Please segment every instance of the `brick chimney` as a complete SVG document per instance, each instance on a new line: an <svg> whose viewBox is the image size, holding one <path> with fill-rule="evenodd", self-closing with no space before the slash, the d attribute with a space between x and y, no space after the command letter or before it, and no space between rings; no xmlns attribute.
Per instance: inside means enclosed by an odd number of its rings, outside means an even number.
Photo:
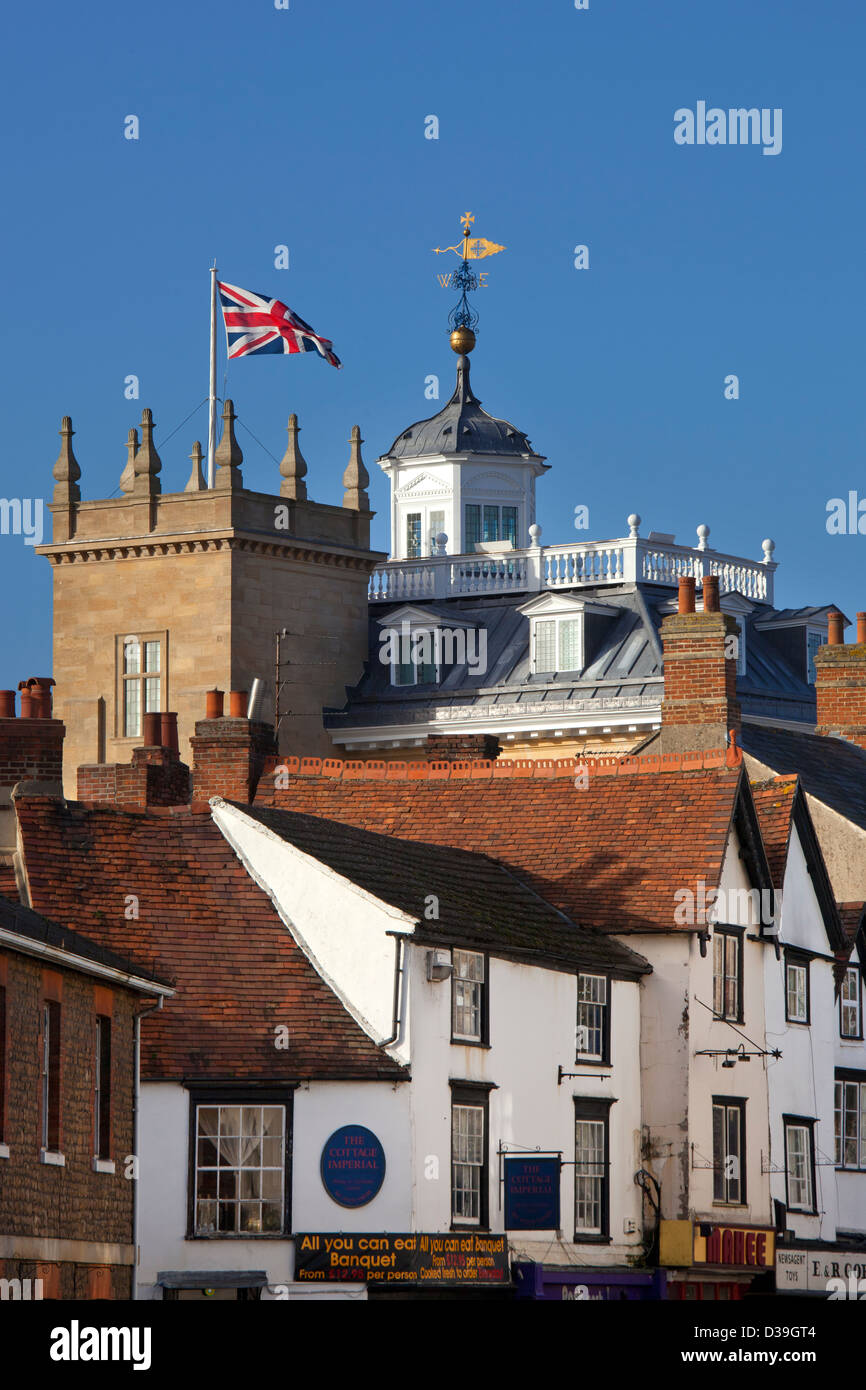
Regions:
<svg viewBox="0 0 866 1390"><path fill-rule="evenodd" d="M273 730L269 724L245 718L247 697L245 692L230 692L230 714L206 718L195 723L195 735L190 741L193 751L193 799L200 802L218 796L245 804L252 802L266 756L276 751ZM208 711L222 706L221 692L208 692Z"/></svg>
<svg viewBox="0 0 866 1390"><path fill-rule="evenodd" d="M827 736L839 736L866 749L866 613L857 613L857 642L846 646L844 639L844 628L847 620L837 610L828 614L828 643L820 648L815 656L817 715L817 734Z"/></svg>
<svg viewBox="0 0 866 1390"><path fill-rule="evenodd" d="M19 786L21 792L58 797L62 797L62 769L65 728L64 723L51 717L51 678L33 678L20 682L22 717L16 717L16 691L0 691L0 862L13 863L17 842L17 825L12 798L13 787Z"/></svg>
<svg viewBox="0 0 866 1390"><path fill-rule="evenodd" d="M143 716L143 746L133 749L131 763L125 764L79 765L77 776L77 796L79 801L142 809L148 806L170 806L187 804L190 794L190 769L178 758L177 713L148 713Z"/></svg>
<svg viewBox="0 0 866 1390"><path fill-rule="evenodd" d="M729 640L737 635L737 621L720 611L718 576L707 576L703 579L703 612L695 612L695 579L681 576L679 583L678 612L664 619L661 626L664 661L664 696L662 707L661 752L681 752L725 748L731 730L739 733L741 726L741 710L736 694L736 667L735 644Z"/></svg>
<svg viewBox="0 0 866 1390"><path fill-rule="evenodd" d="M430 760L457 761L495 760L499 757L501 749L497 736L478 734L467 734L429 735L426 741L426 758Z"/></svg>

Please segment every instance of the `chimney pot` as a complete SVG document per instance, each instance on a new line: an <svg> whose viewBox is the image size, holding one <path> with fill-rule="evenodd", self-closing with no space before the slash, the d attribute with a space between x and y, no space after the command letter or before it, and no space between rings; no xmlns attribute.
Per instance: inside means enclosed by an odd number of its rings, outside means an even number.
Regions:
<svg viewBox="0 0 866 1390"><path fill-rule="evenodd" d="M828 646L844 645L843 613L833 610L828 615Z"/></svg>
<svg viewBox="0 0 866 1390"><path fill-rule="evenodd" d="M695 578L691 576L680 576L678 587L678 614L695 613Z"/></svg>
<svg viewBox="0 0 866 1390"><path fill-rule="evenodd" d="M161 714L157 712L148 712L143 715L143 746L148 747L157 747L162 746L161 722L162 718Z"/></svg>
<svg viewBox="0 0 866 1390"><path fill-rule="evenodd" d="M32 718L37 717L37 711L34 707L35 701L31 686L25 681L21 681L19 685L21 709L21 718Z"/></svg>
<svg viewBox="0 0 866 1390"><path fill-rule="evenodd" d="M215 688L206 692L206 719L214 719L223 717L224 705L224 691Z"/></svg>
<svg viewBox="0 0 866 1390"><path fill-rule="evenodd" d="M704 612L720 612L719 580L717 575L705 575L703 581L703 604Z"/></svg>
<svg viewBox="0 0 866 1390"><path fill-rule="evenodd" d="M866 612L858 612L856 616L857 620L857 645L866 644Z"/></svg>
<svg viewBox="0 0 866 1390"><path fill-rule="evenodd" d="M0 691L0 718L16 718L15 703L16 701L15 690L9 691Z"/></svg>
<svg viewBox="0 0 866 1390"><path fill-rule="evenodd" d="M230 717L235 718L245 718L246 714L248 699L248 692L244 691L230 691L229 712Z"/></svg>
<svg viewBox="0 0 866 1390"><path fill-rule="evenodd" d="M34 702L35 717L50 719L52 715L52 700L51 687L57 683L50 677L33 677L29 682Z"/></svg>
<svg viewBox="0 0 866 1390"><path fill-rule="evenodd" d="M179 749L176 712L165 712L160 715L160 738L161 746L172 751L179 756Z"/></svg>

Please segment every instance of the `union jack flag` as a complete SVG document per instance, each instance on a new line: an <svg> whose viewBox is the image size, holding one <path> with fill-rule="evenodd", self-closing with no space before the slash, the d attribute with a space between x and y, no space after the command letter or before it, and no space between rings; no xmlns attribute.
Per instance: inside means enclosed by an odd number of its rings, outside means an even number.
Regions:
<svg viewBox="0 0 866 1390"><path fill-rule="evenodd" d="M318 335L307 323L282 302L221 282L219 288L227 338L229 359L255 354L290 353L316 351L334 367L340 368L342 364L332 349L331 341Z"/></svg>

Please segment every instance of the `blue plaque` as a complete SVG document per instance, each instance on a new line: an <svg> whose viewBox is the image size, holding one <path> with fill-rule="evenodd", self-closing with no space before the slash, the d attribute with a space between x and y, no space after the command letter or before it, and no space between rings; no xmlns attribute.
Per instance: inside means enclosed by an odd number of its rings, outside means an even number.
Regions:
<svg viewBox="0 0 866 1390"><path fill-rule="evenodd" d="M522 1156L504 1158L505 1214L505 1230L555 1230L560 1228L560 1158L556 1156Z"/></svg>
<svg viewBox="0 0 866 1390"><path fill-rule="evenodd" d="M374 1199L383 1184L386 1168L385 1152L377 1136L362 1125L346 1125L333 1133L324 1145L320 1166L322 1182L330 1197L340 1205L349 1208L361 1207Z"/></svg>

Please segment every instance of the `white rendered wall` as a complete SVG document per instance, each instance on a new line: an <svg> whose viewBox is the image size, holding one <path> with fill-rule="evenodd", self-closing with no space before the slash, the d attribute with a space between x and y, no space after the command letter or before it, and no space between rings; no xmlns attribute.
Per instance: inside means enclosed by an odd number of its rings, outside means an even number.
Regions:
<svg viewBox="0 0 866 1390"><path fill-rule="evenodd" d="M809 964L810 1025L786 1022L786 976L784 946L796 946L828 956L830 946L796 826L792 826L787 864L783 883L779 960L772 949L765 950L764 959L768 1048L779 1048L782 1058L768 1060L770 1115L770 1166L777 1170L770 1173L771 1197L786 1202L784 1114L815 1119L815 1196L818 1215L813 1216L790 1210L787 1226L799 1238L834 1240L836 1227L836 1184L833 1164L834 1148L833 1088L836 1017L832 960L813 959Z"/></svg>

